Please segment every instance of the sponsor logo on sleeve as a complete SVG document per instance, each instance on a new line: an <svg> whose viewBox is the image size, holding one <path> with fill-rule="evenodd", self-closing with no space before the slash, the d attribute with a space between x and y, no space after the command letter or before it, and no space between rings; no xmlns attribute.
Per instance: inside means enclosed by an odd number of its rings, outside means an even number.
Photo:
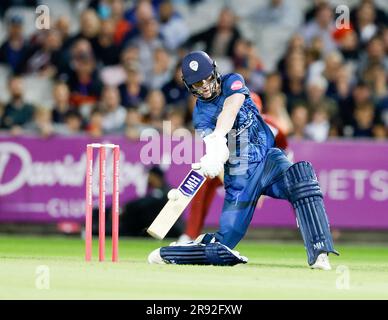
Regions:
<svg viewBox="0 0 388 320"><path fill-rule="evenodd" d="M237 80L233 82L231 86L231 89L234 90L238 90L242 88L243 87L243 83L239 80Z"/></svg>

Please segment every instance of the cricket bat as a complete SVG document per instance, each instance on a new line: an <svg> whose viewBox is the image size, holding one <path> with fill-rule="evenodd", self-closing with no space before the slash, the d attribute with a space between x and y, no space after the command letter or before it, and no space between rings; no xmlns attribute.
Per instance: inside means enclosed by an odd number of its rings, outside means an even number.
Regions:
<svg viewBox="0 0 388 320"><path fill-rule="evenodd" d="M147 233L153 237L159 239L163 239L181 215L192 199L203 184L207 178L202 173L198 164L194 164L193 167L184 179L177 189L176 198L173 200L169 200L147 230Z"/></svg>

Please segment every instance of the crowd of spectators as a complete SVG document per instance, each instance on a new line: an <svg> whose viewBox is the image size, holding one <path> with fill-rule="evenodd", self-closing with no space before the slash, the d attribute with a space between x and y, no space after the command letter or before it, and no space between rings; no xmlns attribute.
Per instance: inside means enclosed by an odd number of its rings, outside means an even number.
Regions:
<svg viewBox="0 0 388 320"><path fill-rule="evenodd" d="M48 136L55 134L70 135L85 133L97 137L107 134L121 134L133 139L138 138L143 128L152 127L161 132L164 120L171 120L173 130L182 127L191 129L191 114L195 101L188 93L181 79L180 60L191 49L204 48L213 58L222 60L227 72L237 72L243 75L250 90L258 94L263 99L263 112L271 115L286 134L295 138L324 141L331 137L360 137L382 139L388 136L388 15L371 0L361 0L351 10L350 25L340 28L336 27L336 9L323 0L318 0L305 12L298 12L288 0L268 0L268 4L247 18L257 25L282 22L279 27L288 28L292 26L297 30L288 40L288 47L274 69L268 71L258 49L259 45L244 37L239 28L239 19L230 8L224 7L219 13L218 21L212 26L197 33L192 33L188 23L176 9L173 0L92 0L79 17L79 31L70 33L70 19L66 16L57 17L49 30L37 30L27 39L23 33L24 23L22 16L4 14L7 31L5 39L0 45L0 63L11 69L8 83L9 101L0 101L0 129L15 135L33 133ZM26 74L50 79L53 84L53 105L33 105L24 98L23 78ZM195 6L198 1L186 1L188 6Z"/></svg>

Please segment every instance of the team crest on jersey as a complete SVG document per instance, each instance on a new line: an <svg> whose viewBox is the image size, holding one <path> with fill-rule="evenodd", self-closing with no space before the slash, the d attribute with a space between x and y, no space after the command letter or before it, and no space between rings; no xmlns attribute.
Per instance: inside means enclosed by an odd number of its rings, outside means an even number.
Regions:
<svg viewBox="0 0 388 320"><path fill-rule="evenodd" d="M198 62L194 60L189 63L189 66L193 71L197 71L198 69Z"/></svg>
<svg viewBox="0 0 388 320"><path fill-rule="evenodd" d="M242 88L243 87L243 83L239 80L237 80L233 82L231 86L231 89L234 90L238 90Z"/></svg>

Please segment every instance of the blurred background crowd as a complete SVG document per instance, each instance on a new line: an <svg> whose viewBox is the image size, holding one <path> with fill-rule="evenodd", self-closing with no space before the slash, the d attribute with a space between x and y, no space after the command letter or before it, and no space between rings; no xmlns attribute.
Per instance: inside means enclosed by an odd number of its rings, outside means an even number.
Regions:
<svg viewBox="0 0 388 320"><path fill-rule="evenodd" d="M237 72L243 75L250 90L260 96L263 102L263 111L271 116L286 134L295 138L323 141L333 137L385 139L388 134L388 3L384 1L362 0L357 1L257 0L225 1L219 0L139 0L43 1L50 8L50 27L47 31L36 28L36 7L42 3L38 0L1 0L0 8L0 131L15 135L38 134L43 136L88 134L97 137L107 134L120 134L136 140L143 128L152 127L161 132L164 120L171 120L171 131L182 127L191 129L191 114L195 101L188 93L181 80L180 59L190 50L203 49L216 60L222 73ZM342 14L335 9L342 4L350 7L350 25L340 28L336 27L336 19Z"/></svg>

